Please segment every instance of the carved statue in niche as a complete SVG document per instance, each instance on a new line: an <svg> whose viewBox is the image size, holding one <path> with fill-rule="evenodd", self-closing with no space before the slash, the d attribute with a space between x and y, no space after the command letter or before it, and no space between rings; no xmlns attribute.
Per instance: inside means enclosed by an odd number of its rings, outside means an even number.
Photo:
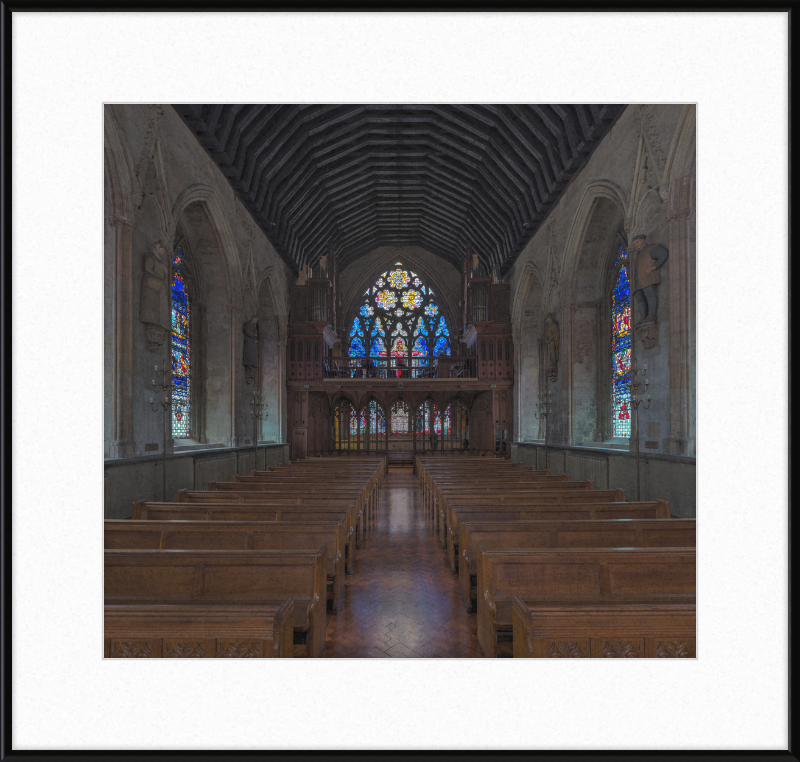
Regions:
<svg viewBox="0 0 800 762"><path fill-rule="evenodd" d="M545 342L547 350L547 373L550 380L557 381L557 365L559 357L560 337L560 331L559 326L552 313L547 313L546 317L545 332Z"/></svg>
<svg viewBox="0 0 800 762"><path fill-rule="evenodd" d="M244 337L243 356L243 364L245 367L245 376L248 386L256 379L258 360L258 319L255 314L251 319L245 322L243 326Z"/></svg>
<svg viewBox="0 0 800 762"><path fill-rule="evenodd" d="M168 292L168 255L168 250L163 241L158 241L153 245L152 252L145 256L143 265L144 269L141 291L139 320L147 326L146 331L147 349L154 352L165 341L170 328L170 314Z"/></svg>
<svg viewBox="0 0 800 762"><path fill-rule="evenodd" d="M634 325L655 324L657 319L657 287L661 280L659 271L668 260L668 251L664 246L656 244L647 244L645 234L637 234L631 243L634 250L631 266L631 270L633 277L633 290L638 310L638 320L634 321Z"/></svg>

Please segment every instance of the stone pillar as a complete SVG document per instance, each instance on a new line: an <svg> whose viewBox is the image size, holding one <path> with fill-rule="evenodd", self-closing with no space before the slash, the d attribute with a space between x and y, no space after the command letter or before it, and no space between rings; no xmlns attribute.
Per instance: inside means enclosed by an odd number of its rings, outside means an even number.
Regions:
<svg viewBox="0 0 800 762"><path fill-rule="evenodd" d="M669 223L670 279L670 343L669 350L670 372L670 430L667 444L669 453L673 455L694 455L695 443L691 434L691 421L694 414L690 395L692 382L691 371L695 359L691 340L693 323L696 314L694 264L694 246L695 182L693 177L686 176L672 182L670 186L668 219Z"/></svg>
<svg viewBox="0 0 800 762"><path fill-rule="evenodd" d="M242 432L247 430L243 423L243 419L247 412L242 410L242 401L241 384L243 379L242 356L242 309L240 305L230 305L230 356L229 360L230 366L230 427L229 446L238 448L244 439Z"/></svg>
<svg viewBox="0 0 800 762"><path fill-rule="evenodd" d="M131 457L135 455L135 444L133 436L133 269L133 240L134 222L116 213L108 222L114 228L115 266L114 276L115 290L114 337L114 439L112 443L112 454L118 458Z"/></svg>

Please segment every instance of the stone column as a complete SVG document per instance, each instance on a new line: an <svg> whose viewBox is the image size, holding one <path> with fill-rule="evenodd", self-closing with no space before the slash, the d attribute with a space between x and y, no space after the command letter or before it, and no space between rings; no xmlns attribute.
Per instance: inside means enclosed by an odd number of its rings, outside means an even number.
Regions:
<svg viewBox="0 0 800 762"><path fill-rule="evenodd" d="M244 430L242 420L245 413L242 409L242 400L241 385L243 378L243 369L241 363L242 343L241 338L242 328L242 308L238 305L230 305L230 314L229 344L230 350L229 360L230 376L230 423L229 446L238 447L243 440L242 431Z"/></svg>
<svg viewBox="0 0 800 762"><path fill-rule="evenodd" d="M695 444L691 434L691 421L694 414L690 395L692 382L691 373L694 356L691 338L696 306L695 298L694 247L695 182L693 177L686 176L672 182L670 186L668 219L669 223L670 276L670 343L669 350L670 372L670 430L667 444L669 453L673 455L694 455Z"/></svg>
<svg viewBox="0 0 800 762"><path fill-rule="evenodd" d="M113 457L120 458L135 456L135 443L133 437L133 276L133 240L134 222L116 213L109 221L114 230L115 264L114 279L115 287L114 340L114 438L112 444Z"/></svg>

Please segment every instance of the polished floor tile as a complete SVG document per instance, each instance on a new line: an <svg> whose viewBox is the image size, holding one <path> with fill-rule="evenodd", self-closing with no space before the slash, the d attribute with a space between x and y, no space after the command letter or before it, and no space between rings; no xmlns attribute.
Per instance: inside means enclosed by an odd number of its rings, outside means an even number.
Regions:
<svg viewBox="0 0 800 762"><path fill-rule="evenodd" d="M477 640L475 615L467 613L460 604L455 576L450 572L445 556L423 511L421 489L411 469L390 469L384 481L381 505L368 527L362 546L357 552L355 573L347 578L345 603L341 611L328 615L325 657L406 658L437 657L482 657Z"/></svg>

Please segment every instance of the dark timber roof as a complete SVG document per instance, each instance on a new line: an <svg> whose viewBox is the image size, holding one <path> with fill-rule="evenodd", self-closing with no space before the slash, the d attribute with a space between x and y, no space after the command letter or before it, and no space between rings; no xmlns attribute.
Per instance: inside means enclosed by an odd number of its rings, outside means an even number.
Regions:
<svg viewBox="0 0 800 762"><path fill-rule="evenodd" d="M505 270L524 247L574 176L626 106L622 105L174 105L175 109L218 165L279 253L295 271L333 250L342 268L380 245L419 245L461 266L467 246L487 264Z"/></svg>

